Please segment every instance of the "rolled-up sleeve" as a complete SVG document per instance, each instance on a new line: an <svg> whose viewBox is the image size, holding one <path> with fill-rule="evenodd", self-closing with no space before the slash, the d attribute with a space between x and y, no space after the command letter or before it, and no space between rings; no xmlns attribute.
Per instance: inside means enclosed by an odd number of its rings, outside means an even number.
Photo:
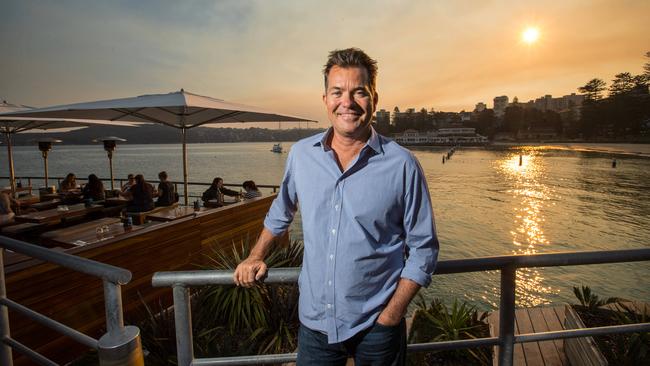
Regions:
<svg viewBox="0 0 650 366"><path fill-rule="evenodd" d="M439 242L436 234L435 223L428 186L421 167L414 156L406 167L406 185L404 221L405 242L408 247L408 257L401 274L401 278L407 278L426 288L430 284L437 260L439 249Z"/></svg>
<svg viewBox="0 0 650 366"><path fill-rule="evenodd" d="M278 236L284 233L288 228L293 220L297 207L298 201L295 186L294 167L294 150L292 149L289 153L285 167L285 171L278 195L272 204L268 212L264 221L264 225L274 236Z"/></svg>

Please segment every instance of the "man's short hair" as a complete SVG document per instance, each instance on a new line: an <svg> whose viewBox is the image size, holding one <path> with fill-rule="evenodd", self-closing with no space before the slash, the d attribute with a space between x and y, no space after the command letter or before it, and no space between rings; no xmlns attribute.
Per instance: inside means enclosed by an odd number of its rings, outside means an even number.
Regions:
<svg viewBox="0 0 650 366"><path fill-rule="evenodd" d="M336 66L344 68L351 67L357 67L364 68L367 72L369 80L368 81L372 92L376 93L376 79L378 67L377 65L377 61L369 57L365 52L358 48L349 48L347 49L331 51L323 70L324 77L325 89L327 92L328 80L328 74L332 67Z"/></svg>
<svg viewBox="0 0 650 366"><path fill-rule="evenodd" d="M168 176L166 172L166 171L161 171L158 175L159 179L164 180L165 178L166 180Z"/></svg>

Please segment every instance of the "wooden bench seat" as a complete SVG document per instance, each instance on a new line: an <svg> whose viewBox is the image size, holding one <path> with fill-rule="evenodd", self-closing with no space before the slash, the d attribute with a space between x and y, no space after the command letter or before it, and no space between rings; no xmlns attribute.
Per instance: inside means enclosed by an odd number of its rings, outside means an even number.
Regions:
<svg viewBox="0 0 650 366"><path fill-rule="evenodd" d="M127 217L131 217L133 221L133 224L139 225L144 224L147 216L148 215L177 207L179 204L177 202L168 206L164 206L156 207L150 211L138 212L131 212L127 211L126 213Z"/></svg>

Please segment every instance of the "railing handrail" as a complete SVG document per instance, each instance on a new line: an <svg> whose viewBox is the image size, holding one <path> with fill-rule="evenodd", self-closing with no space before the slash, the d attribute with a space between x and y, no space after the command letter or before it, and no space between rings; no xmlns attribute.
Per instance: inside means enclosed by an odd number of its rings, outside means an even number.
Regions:
<svg viewBox="0 0 650 366"><path fill-rule="evenodd" d="M127 284L132 278L131 272L125 269L102 263L86 258L76 256L44 248L0 235L0 364L9 366L13 365L12 356L12 348L27 356L38 363L45 365L57 365L53 361L11 337L8 310L11 309L47 327L98 351L100 365L111 365L115 364L132 365L141 365L143 361L139 330L136 326L124 326L121 291L121 285ZM98 340L84 334L70 327L9 299L6 292L4 257L5 249L43 261L59 265L68 269L90 275L102 280L104 296L104 309L106 321L106 333Z"/></svg>
<svg viewBox="0 0 650 366"><path fill-rule="evenodd" d="M564 252L522 255L512 255L481 257L465 259L443 260L437 263L434 275L450 274L494 270L498 270L506 266L512 266L519 268L598 264L632 262L650 260L650 248L640 248L636 249L574 252ZM162 287L180 284L191 286L216 285L234 285L233 276L234 270L197 270L195 271L165 271L157 272L153 275L152 282L153 287ZM267 278L263 282L270 283L279 283L296 282L300 270L299 266L290 268L275 268L269 269Z"/></svg>
<svg viewBox="0 0 650 366"><path fill-rule="evenodd" d="M45 248L32 244L24 242L4 236L0 236L0 246L18 253L23 254L41 260L57 264L63 267L97 277L110 282L122 285L126 284L131 280L132 276L131 272L125 269L99 262L86 258L71 255L66 253Z"/></svg>
<svg viewBox="0 0 650 366"><path fill-rule="evenodd" d="M423 352L437 350L466 348L495 345L499 347L498 364L508 366L513 365L514 344L518 343L606 334L640 332L650 331L650 323L643 323L558 331L542 332L515 335L515 289L516 272L518 268L563 266L646 261L650 260L650 248L578 252L567 252L521 255L511 255L439 261L433 275L495 270L501 270L499 313L499 337L490 337L429 343L409 344L407 348L408 352ZM172 286L173 291L178 364L182 366L207 365L241 365L295 361L296 353L286 354L207 358L194 358L192 335L190 297L188 287L210 285L233 285L233 270L203 270L201 271L156 272L151 281L154 287ZM269 283L292 283L297 281L301 268L270 268L264 282Z"/></svg>
<svg viewBox="0 0 650 366"><path fill-rule="evenodd" d="M31 179L38 180L44 180L44 176L16 176L15 180ZM279 185L263 184L256 184L257 187L260 188L279 189ZM212 182L196 182L188 181L188 185L193 185L210 186ZM224 186L231 187L241 187L241 183L224 183ZM52 176L48 176L48 180L55 180L59 181L65 179L65 177ZM182 181L169 181L173 184L180 185L182 186L185 183ZM128 179L122 178L114 178L113 181L123 182ZM100 177L99 180L104 181L110 181L110 177L108 178ZM5 179L9 181L10 177L4 176L0 176L0 179ZM82 181L86 181L87 179L81 177L77 177L77 180ZM149 181L149 183L155 183L155 181Z"/></svg>

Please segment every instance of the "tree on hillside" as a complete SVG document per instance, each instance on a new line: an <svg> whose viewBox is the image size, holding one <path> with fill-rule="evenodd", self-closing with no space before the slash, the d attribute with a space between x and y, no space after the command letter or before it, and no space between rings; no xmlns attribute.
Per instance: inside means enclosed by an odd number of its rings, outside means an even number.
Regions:
<svg viewBox="0 0 650 366"><path fill-rule="evenodd" d="M473 118L471 123L468 125L475 128L477 133L493 138L496 131L496 118L493 109L485 109L479 113L476 119Z"/></svg>
<svg viewBox="0 0 650 366"><path fill-rule="evenodd" d="M627 94L633 91L638 81L638 79L629 72L624 72L622 73L616 74L609 89L610 96L615 96L620 95Z"/></svg>
<svg viewBox="0 0 650 366"><path fill-rule="evenodd" d="M648 52L646 52L645 56L647 59L647 60L643 67L644 71L643 75L645 78L646 83L650 83L650 51Z"/></svg>
<svg viewBox="0 0 650 366"><path fill-rule="evenodd" d="M601 100L603 91L606 89L606 84L602 79L594 78L587 83L583 86L578 88L579 92L586 94L586 99L590 101Z"/></svg>
<svg viewBox="0 0 650 366"><path fill-rule="evenodd" d="M524 109L521 107L514 104L506 108L503 119L503 129L506 131L516 135L520 130L524 130L528 127L525 122L524 117Z"/></svg>

